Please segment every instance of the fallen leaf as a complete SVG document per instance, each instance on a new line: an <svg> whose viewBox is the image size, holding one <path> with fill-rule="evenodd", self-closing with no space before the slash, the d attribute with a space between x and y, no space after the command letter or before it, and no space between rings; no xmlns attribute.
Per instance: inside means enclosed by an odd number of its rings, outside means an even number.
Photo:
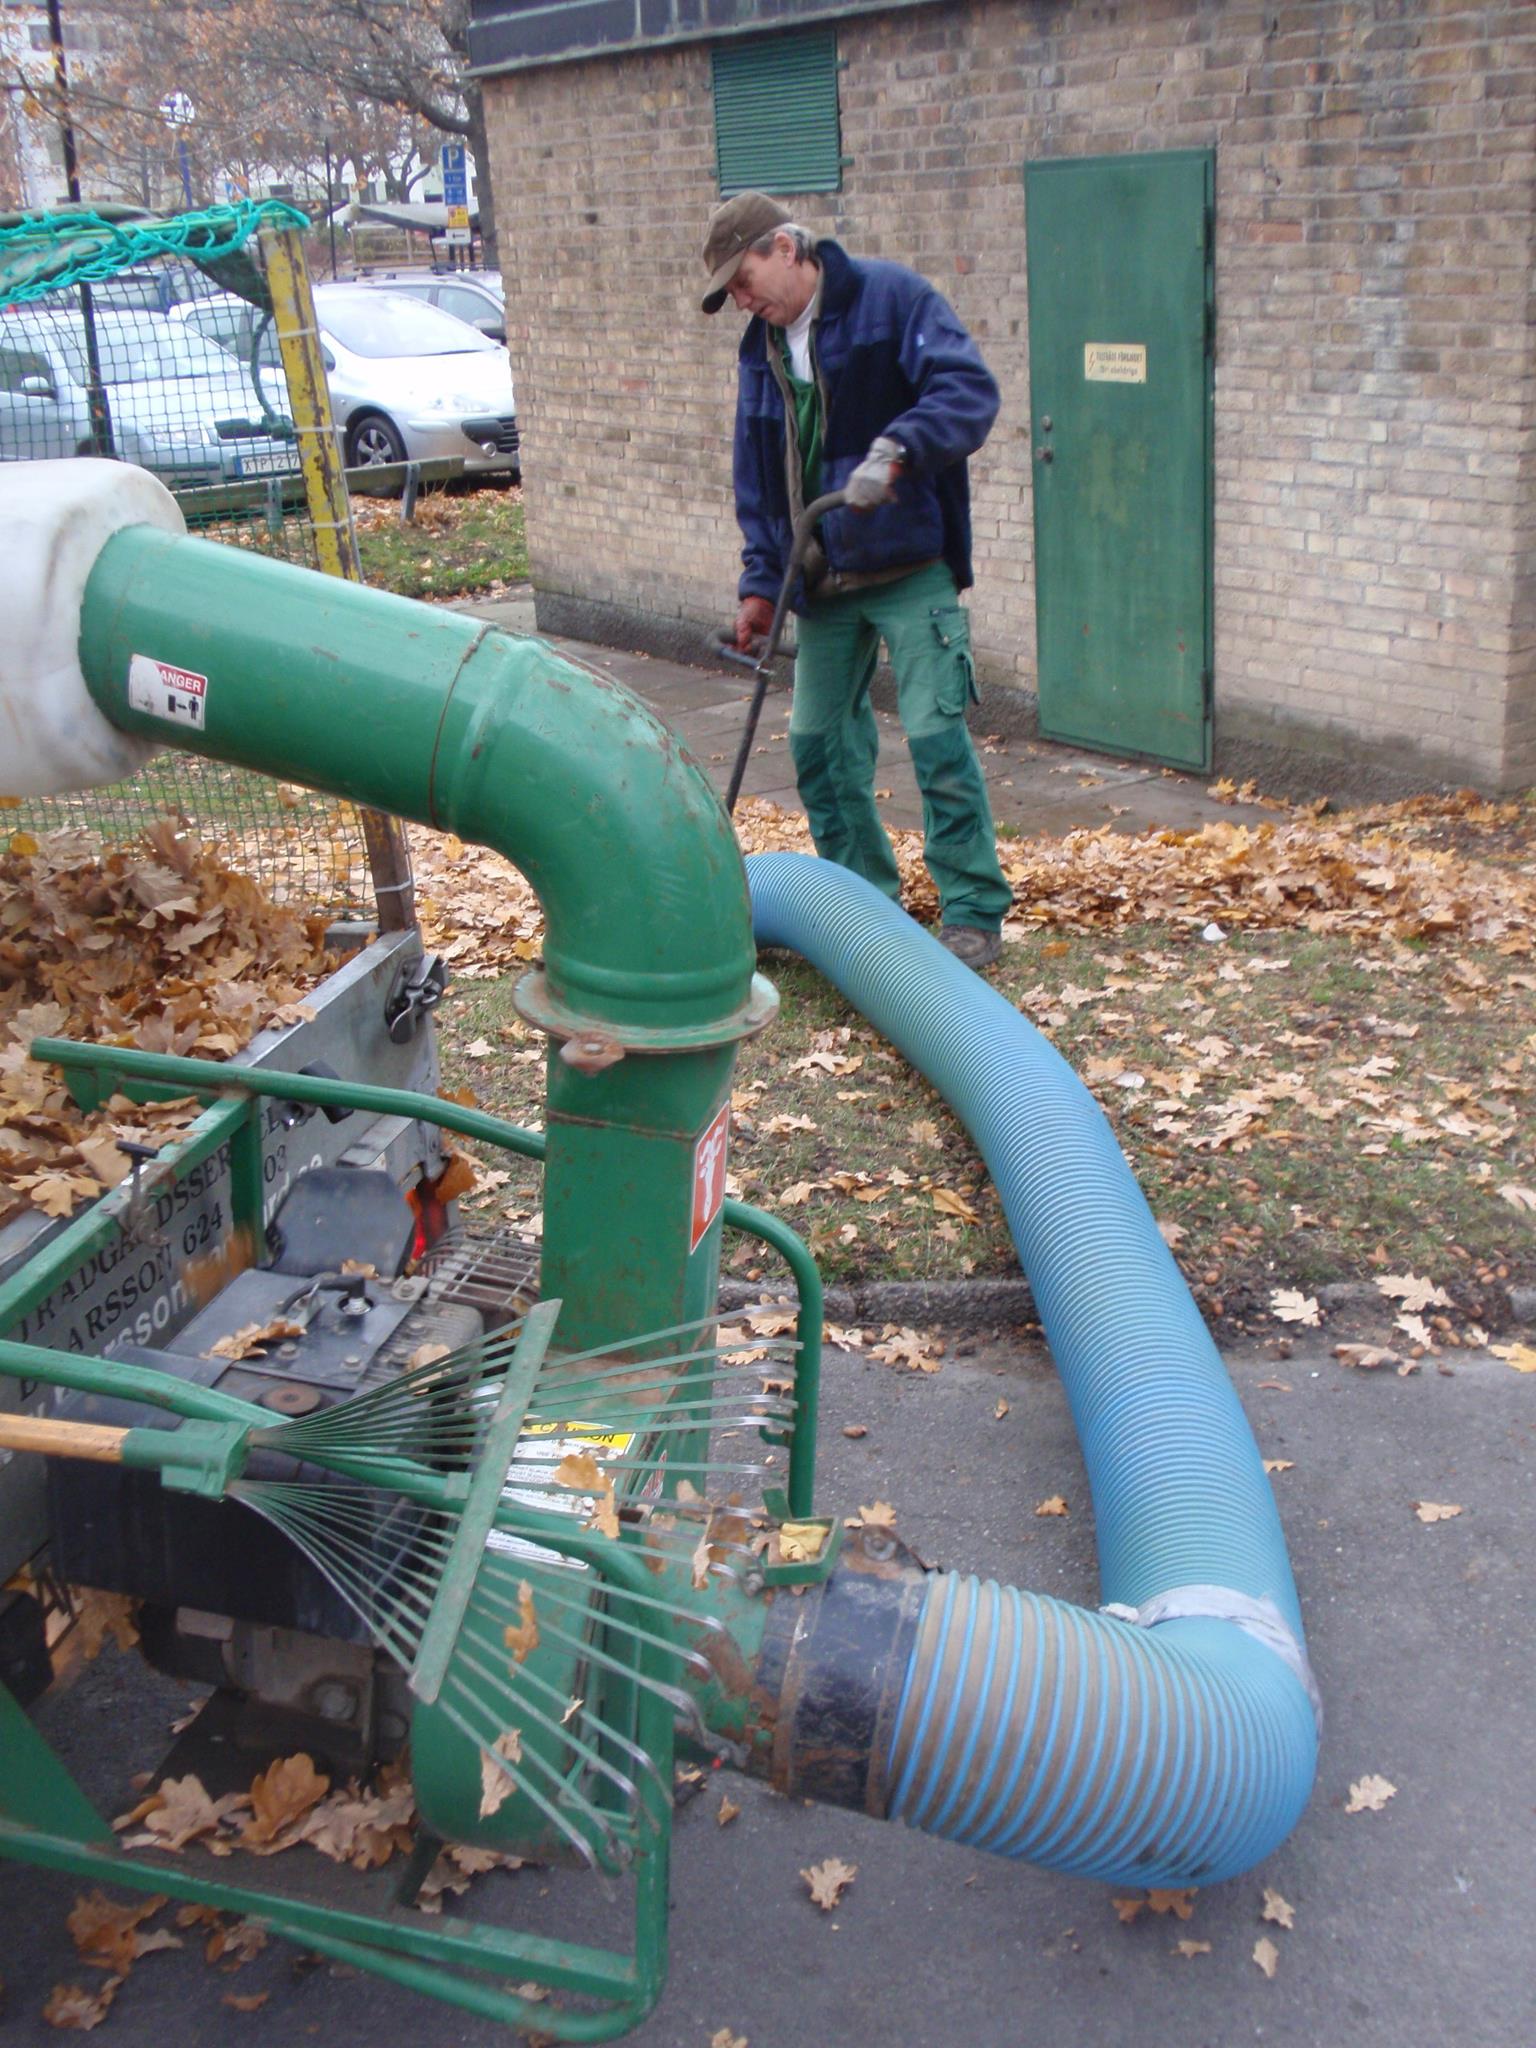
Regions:
<svg viewBox="0 0 1536 2048"><path fill-rule="evenodd" d="M540 1635L535 1610L533 1591L530 1583L523 1579L518 1588L519 1622L507 1624L504 1629L504 1645L512 1654L515 1663L520 1664L539 1643Z"/></svg>
<svg viewBox="0 0 1536 2048"><path fill-rule="evenodd" d="M979 1214L962 1196L952 1190L938 1188L930 1191L930 1200L934 1209L942 1213L953 1216L963 1222L974 1225L980 1222Z"/></svg>
<svg viewBox="0 0 1536 2048"><path fill-rule="evenodd" d="M161 1940L141 1934L140 1925L168 1903L166 1895L154 1895L139 1904L117 1906L99 1888L87 1895L78 1895L66 1923L81 1959L111 1971L119 1979L127 1975L137 1957L153 1948L181 1945L176 1937L161 1929Z"/></svg>
<svg viewBox="0 0 1536 2048"><path fill-rule="evenodd" d="M846 1438L858 1440L868 1435L867 1426L862 1424L852 1424L843 1426L842 1433Z"/></svg>
<svg viewBox="0 0 1536 2048"><path fill-rule="evenodd" d="M1279 1950L1270 1938L1261 1936L1256 1943L1252 1952L1252 1959L1267 1979L1273 1979L1276 1973L1279 1957Z"/></svg>
<svg viewBox="0 0 1536 2048"><path fill-rule="evenodd" d="M1270 1475L1294 1469L1294 1461L1279 1458L1263 1459L1263 1466L1265 1473Z"/></svg>
<svg viewBox="0 0 1536 2048"><path fill-rule="evenodd" d="M860 1507L857 1511L857 1519L864 1527L881 1527L893 1531L896 1523L896 1510L892 1504L877 1499L873 1504Z"/></svg>
<svg viewBox="0 0 1536 2048"><path fill-rule="evenodd" d="M1145 1907L1145 1899L1141 1897L1130 1897L1112 1897L1111 1903L1121 1924L1131 1924L1139 1917Z"/></svg>
<svg viewBox="0 0 1536 2048"><path fill-rule="evenodd" d="M1010 1411L1009 1403L1005 1398L999 1397L993 1412L993 1419L998 1420L1003 1419Z"/></svg>
<svg viewBox="0 0 1536 2048"><path fill-rule="evenodd" d="M1276 1289L1270 1295L1270 1312L1278 1320L1307 1327L1318 1327L1322 1319L1317 1300L1298 1289Z"/></svg>
<svg viewBox="0 0 1536 2048"><path fill-rule="evenodd" d="M1049 1497L1037 1504L1033 1512L1036 1517L1066 1517L1069 1512L1068 1504L1064 1497L1058 1495Z"/></svg>
<svg viewBox="0 0 1536 2048"><path fill-rule="evenodd" d="M237 1361L254 1357L263 1357L270 1346L283 1341L304 1337L307 1325L292 1318L280 1315L270 1318L267 1322L246 1324L218 1339L202 1356Z"/></svg>
<svg viewBox="0 0 1536 2048"><path fill-rule="evenodd" d="M85 1661L92 1661L99 1653L109 1635L120 1651L127 1652L139 1643L140 1637L136 1622L138 1602L125 1594L105 1592L99 1589L71 1590L81 1651Z"/></svg>
<svg viewBox="0 0 1536 2048"><path fill-rule="evenodd" d="M1188 1921L1193 1915L1197 1887L1178 1889L1163 1889L1149 1888L1146 1902L1149 1910L1155 1914L1171 1914L1181 1921Z"/></svg>
<svg viewBox="0 0 1536 2048"><path fill-rule="evenodd" d="M268 1854L293 1845L289 1831L321 1800L330 1788L330 1779L317 1771L308 1753L299 1753L278 1760L253 1780L249 1793L253 1816L240 1836L239 1847L260 1854Z"/></svg>
<svg viewBox="0 0 1536 2048"><path fill-rule="evenodd" d="M482 1792L478 1812L482 1819L494 1814L516 1788L515 1780L498 1759L514 1765L521 1762L522 1752L519 1730L509 1730L496 1738L489 1752L482 1752L481 1759Z"/></svg>
<svg viewBox="0 0 1536 2048"><path fill-rule="evenodd" d="M1502 1185L1496 1191L1499 1197L1504 1200L1517 1210L1536 1214L1536 1189L1510 1183Z"/></svg>
<svg viewBox="0 0 1536 2048"><path fill-rule="evenodd" d="M788 1563L813 1561L820 1556L829 1530L825 1523L787 1521L780 1525L778 1533L780 1555Z"/></svg>
<svg viewBox="0 0 1536 2048"><path fill-rule="evenodd" d="M1273 1922L1286 1929L1294 1927L1294 1909L1282 1895L1270 1887L1264 1887L1261 1920Z"/></svg>
<svg viewBox="0 0 1536 2048"><path fill-rule="evenodd" d="M1436 1284L1420 1276L1408 1274L1378 1276L1375 1283L1379 1291L1391 1299L1397 1300L1405 1312L1418 1313L1431 1306L1451 1306L1451 1298Z"/></svg>
<svg viewBox="0 0 1536 2048"><path fill-rule="evenodd" d="M1512 1369L1524 1374L1536 1373L1536 1347L1518 1341L1511 1345L1494 1345L1489 1347L1493 1355L1503 1359Z"/></svg>
<svg viewBox="0 0 1536 2048"><path fill-rule="evenodd" d="M854 1881L858 1866L845 1863L837 1858L828 1858L820 1864L802 1870L800 1874L807 1884L813 1902L823 1910L829 1912L836 1909L843 1891Z"/></svg>
<svg viewBox="0 0 1536 2048"><path fill-rule="evenodd" d="M1351 1784L1345 1814L1365 1812L1379 1812L1396 1793L1398 1788L1379 1774L1370 1774Z"/></svg>
<svg viewBox="0 0 1536 2048"><path fill-rule="evenodd" d="M418 1345L407 1357L406 1366L408 1370L422 1369L450 1356L450 1347L434 1340Z"/></svg>
<svg viewBox="0 0 1536 2048"><path fill-rule="evenodd" d="M1348 1367L1364 1370L1373 1370L1390 1365L1399 1365L1403 1362L1400 1354L1388 1348L1362 1343L1341 1343L1334 1346L1334 1354Z"/></svg>
<svg viewBox="0 0 1536 2048"><path fill-rule="evenodd" d="M711 2036L710 2048L749 2048L747 2036L735 2034L729 2027L721 2027Z"/></svg>
<svg viewBox="0 0 1536 2048"><path fill-rule="evenodd" d="M1460 1505L1447 1504L1424 1501L1416 1501L1412 1503L1414 1512L1421 1523L1431 1524L1451 1519L1460 1515L1464 1511Z"/></svg>
<svg viewBox="0 0 1536 2048"><path fill-rule="evenodd" d="M262 1991L258 1993L248 1994L226 1993L221 2002L237 2011L249 2013L260 2010L270 1998L270 1991Z"/></svg>
<svg viewBox="0 0 1536 2048"><path fill-rule="evenodd" d="M91 2031L103 2021L122 1980L118 1977L110 1977L93 1993L78 1986L62 1984L55 1985L43 2010L43 2018L53 2027L63 2030Z"/></svg>
<svg viewBox="0 0 1536 2048"><path fill-rule="evenodd" d="M1178 1941L1174 1946L1174 1952L1187 1959L1212 1952L1212 1943L1187 1937Z"/></svg>
<svg viewBox="0 0 1536 2048"><path fill-rule="evenodd" d="M249 1793L230 1793L214 1801L194 1773L183 1779L166 1778L153 1794L113 1824L118 1831L142 1819L146 1832L136 1836L124 1836L124 1847L151 1847L178 1852L194 1839L216 1838L223 1821L251 1804Z"/></svg>
<svg viewBox="0 0 1536 2048"><path fill-rule="evenodd" d="M740 1806L730 1800L728 1796L723 1795L716 1817L718 1826L725 1827L737 1818L741 1810Z"/></svg>

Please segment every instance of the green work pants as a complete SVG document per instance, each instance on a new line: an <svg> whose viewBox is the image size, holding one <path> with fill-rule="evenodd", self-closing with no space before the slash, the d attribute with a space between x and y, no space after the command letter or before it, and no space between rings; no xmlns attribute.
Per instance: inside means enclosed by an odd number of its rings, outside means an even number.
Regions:
<svg viewBox="0 0 1536 2048"><path fill-rule="evenodd" d="M899 709L923 803L926 864L939 892L943 922L997 931L1012 899L999 865L987 791L964 718L968 700L976 697L968 612L960 605L953 576L943 564L935 564L888 583L817 598L800 618L790 734L797 784L819 855L862 875L893 900L900 895L893 850L873 797L879 730L868 698L883 639L896 678Z"/></svg>

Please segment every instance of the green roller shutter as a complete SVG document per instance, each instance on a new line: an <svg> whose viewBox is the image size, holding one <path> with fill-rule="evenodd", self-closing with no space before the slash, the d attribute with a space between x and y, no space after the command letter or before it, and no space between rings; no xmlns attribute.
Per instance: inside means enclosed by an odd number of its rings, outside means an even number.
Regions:
<svg viewBox="0 0 1536 2048"><path fill-rule="evenodd" d="M718 180L722 197L753 188L779 193L838 190L842 181L835 28L819 27L781 36L745 39L717 47L712 54Z"/></svg>

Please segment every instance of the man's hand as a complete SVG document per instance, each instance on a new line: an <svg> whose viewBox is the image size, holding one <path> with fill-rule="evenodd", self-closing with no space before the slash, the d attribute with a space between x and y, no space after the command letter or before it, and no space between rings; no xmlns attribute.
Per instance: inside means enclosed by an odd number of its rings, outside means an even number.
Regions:
<svg viewBox="0 0 1536 2048"><path fill-rule="evenodd" d="M774 607L765 597L754 595L741 600L735 624L735 644L739 652L751 653L754 641L765 640L772 628Z"/></svg>
<svg viewBox="0 0 1536 2048"><path fill-rule="evenodd" d="M847 504L858 510L866 511L893 498L896 477L905 460L905 451L901 444L888 436L880 435L873 441L863 461L853 470L844 487Z"/></svg>

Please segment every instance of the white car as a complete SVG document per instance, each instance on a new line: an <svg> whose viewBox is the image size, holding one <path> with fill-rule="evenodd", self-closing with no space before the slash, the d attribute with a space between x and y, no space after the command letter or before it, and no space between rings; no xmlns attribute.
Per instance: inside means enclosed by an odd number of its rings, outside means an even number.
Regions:
<svg viewBox="0 0 1536 2048"><path fill-rule="evenodd" d="M333 410L342 431L346 464L354 468L442 457L462 457L467 472L510 471L514 481L521 475L513 380L506 350L453 317L408 295L337 283L313 289ZM281 376L275 331L259 310L237 296L227 294L177 305L168 316L249 363L254 346L257 366L269 385Z"/></svg>
<svg viewBox="0 0 1536 2048"><path fill-rule="evenodd" d="M149 469L173 488L187 489L228 480L260 467L291 467L293 442L282 390L271 412L265 412L247 371L198 334L156 312L96 310L91 327L103 398L100 415L92 419L87 331L82 311L23 305L0 313L0 459L47 459L100 451Z"/></svg>

